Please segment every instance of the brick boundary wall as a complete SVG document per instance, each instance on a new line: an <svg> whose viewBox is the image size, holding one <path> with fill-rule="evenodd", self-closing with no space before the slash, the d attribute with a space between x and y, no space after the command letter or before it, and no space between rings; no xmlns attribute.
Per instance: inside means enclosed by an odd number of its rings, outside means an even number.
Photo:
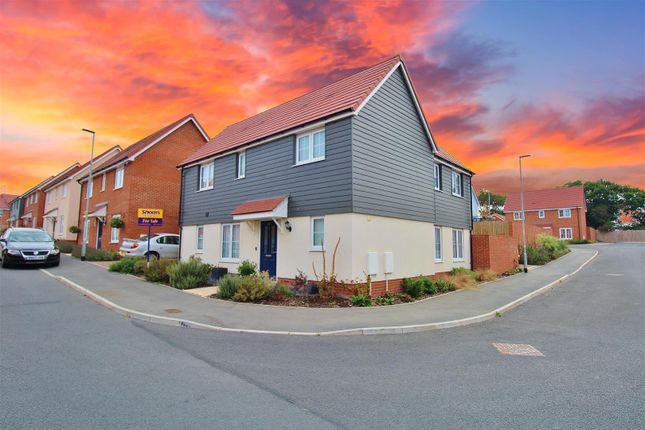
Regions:
<svg viewBox="0 0 645 430"><path fill-rule="evenodd" d="M502 274L511 270L518 265L519 260L518 245L516 238L505 235L472 235L472 246L473 270L481 270L490 269L494 271L498 274Z"/></svg>
<svg viewBox="0 0 645 430"><path fill-rule="evenodd" d="M594 241L598 240L597 237L597 230L593 228L587 226L586 229L586 236L588 240Z"/></svg>
<svg viewBox="0 0 645 430"><path fill-rule="evenodd" d="M597 236L597 240L604 242L609 242L613 243L620 242L645 242L645 230L616 230L614 231L606 232L598 231Z"/></svg>

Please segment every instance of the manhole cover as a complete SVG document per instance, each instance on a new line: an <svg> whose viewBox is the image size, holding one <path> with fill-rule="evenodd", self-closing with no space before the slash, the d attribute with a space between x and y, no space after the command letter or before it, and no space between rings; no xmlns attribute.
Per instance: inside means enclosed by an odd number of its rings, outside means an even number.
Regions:
<svg viewBox="0 0 645 430"><path fill-rule="evenodd" d="M170 309L165 309L165 312L170 314L174 314L182 312L181 311L181 310L173 308L168 308Z"/></svg>
<svg viewBox="0 0 645 430"><path fill-rule="evenodd" d="M501 353L507 355L533 356L544 356L542 353L532 346L527 344L519 344L497 343L491 344Z"/></svg>

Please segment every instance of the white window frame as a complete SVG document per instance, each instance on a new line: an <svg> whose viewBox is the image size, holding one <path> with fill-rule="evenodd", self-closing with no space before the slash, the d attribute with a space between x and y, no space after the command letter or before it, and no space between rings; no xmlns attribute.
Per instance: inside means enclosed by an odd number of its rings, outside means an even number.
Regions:
<svg viewBox="0 0 645 430"><path fill-rule="evenodd" d="M523 219L521 211L514 211L513 214L513 219L516 220L521 220Z"/></svg>
<svg viewBox="0 0 645 430"><path fill-rule="evenodd" d="M37 203L38 201L38 196L37 191L34 195L34 203Z"/></svg>
<svg viewBox="0 0 645 430"><path fill-rule="evenodd" d="M558 218L571 218L571 209L569 208L562 208L558 209Z"/></svg>
<svg viewBox="0 0 645 430"><path fill-rule="evenodd" d="M86 197L87 199L91 199L93 195L93 181L89 181L88 179L88 183L86 193Z"/></svg>
<svg viewBox="0 0 645 430"><path fill-rule="evenodd" d="M66 198L68 194L68 184L66 183L62 185L62 198Z"/></svg>
<svg viewBox="0 0 645 430"><path fill-rule="evenodd" d="M434 228L435 236L435 262L442 262L443 260L442 234L442 228L440 227L436 227Z"/></svg>
<svg viewBox="0 0 645 430"><path fill-rule="evenodd" d="M572 228L568 227L566 228L560 228L559 231L559 236L560 240L571 240L573 239ZM564 232L564 237L563 235Z"/></svg>
<svg viewBox="0 0 645 430"><path fill-rule="evenodd" d="M452 193L454 196L463 197L463 190L462 175L456 171L452 170L451 173L451 187ZM455 192L455 188L456 183L458 186L458 192Z"/></svg>
<svg viewBox="0 0 645 430"><path fill-rule="evenodd" d="M538 218L540 219L544 219L545 217L545 210L538 210Z"/></svg>
<svg viewBox="0 0 645 430"><path fill-rule="evenodd" d="M202 253L204 248L204 226L197 226L196 229L196 238L195 247L196 253Z"/></svg>
<svg viewBox="0 0 645 430"><path fill-rule="evenodd" d="M106 174L105 172L102 176L101 191L102 192L104 192L106 187Z"/></svg>
<svg viewBox="0 0 645 430"><path fill-rule="evenodd" d="M110 230L110 243L112 244L119 243L119 230L121 229L111 227ZM113 214L110 219L121 218L121 214Z"/></svg>
<svg viewBox="0 0 645 430"><path fill-rule="evenodd" d="M435 190L441 190L442 186L441 170L441 165L435 162L434 167L434 182L435 182L434 186Z"/></svg>
<svg viewBox="0 0 645 430"><path fill-rule="evenodd" d="M324 128L314 130L300 134L296 136L296 144L295 148L296 152L296 166L325 160L326 150L326 137ZM322 156L314 157L314 135L319 133L323 133L323 152ZM300 159L300 139L305 138L303 137L308 137L308 141L309 157L303 160Z"/></svg>
<svg viewBox="0 0 645 430"><path fill-rule="evenodd" d="M64 223L65 219L64 215L62 215L60 216L59 225L59 236L63 236L65 230L64 226L65 227Z"/></svg>
<svg viewBox="0 0 645 430"><path fill-rule="evenodd" d="M222 224L220 246L220 261L225 262L238 263L240 260L240 255L241 231L241 227L239 223L228 223L226 224ZM238 253L237 257L233 255L234 246L234 232L237 227L238 233L237 247ZM226 241L227 237L227 229L228 231L228 241Z"/></svg>
<svg viewBox="0 0 645 430"><path fill-rule="evenodd" d="M236 179L241 179L245 178L246 164L246 153L247 152L243 151L237 154L237 166Z"/></svg>
<svg viewBox="0 0 645 430"><path fill-rule="evenodd" d="M310 250L318 252L319 251L323 251L324 247L325 225L325 218L323 217L313 217L311 218L310 229ZM323 224L323 232L322 230L323 240L322 245L316 245L314 239L314 229L315 221L319 221L317 220L322 220Z"/></svg>
<svg viewBox="0 0 645 430"><path fill-rule="evenodd" d="M464 261L464 255L463 230L455 229L452 230L453 250L453 261L460 261L458 262Z"/></svg>
<svg viewBox="0 0 645 430"><path fill-rule="evenodd" d="M115 170L115 175L114 190L123 188L124 182L124 166L121 166Z"/></svg>
<svg viewBox="0 0 645 430"><path fill-rule="evenodd" d="M214 161L213 161L199 165L199 191L201 191L213 189L214 185ZM208 175L208 180L205 187L203 186L205 174L205 170Z"/></svg>
<svg viewBox="0 0 645 430"><path fill-rule="evenodd" d="M54 190L53 190L46 193L46 203L48 204L52 203Z"/></svg>

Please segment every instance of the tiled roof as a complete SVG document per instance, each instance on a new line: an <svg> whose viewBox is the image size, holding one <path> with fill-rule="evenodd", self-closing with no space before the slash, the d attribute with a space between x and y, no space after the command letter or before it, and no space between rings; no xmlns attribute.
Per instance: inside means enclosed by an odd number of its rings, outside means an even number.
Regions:
<svg viewBox="0 0 645 430"><path fill-rule="evenodd" d="M438 152L436 155L437 157L442 159L448 162L464 169L470 172L472 172L465 164L460 161L455 157L443 149L439 148Z"/></svg>
<svg viewBox="0 0 645 430"><path fill-rule="evenodd" d="M562 208L570 208L581 207L586 209L585 195L583 186L578 186L574 187L567 187L552 189L528 191L524 191L524 206L525 210L553 209ZM521 211L520 192L509 193L506 200L504 208L504 212Z"/></svg>
<svg viewBox="0 0 645 430"><path fill-rule="evenodd" d="M72 176L80 170L82 169L82 166L78 166L74 168L73 168L64 174L59 177L57 177L51 182L47 184L47 188L43 191L45 191L60 183L71 176Z"/></svg>
<svg viewBox="0 0 645 430"><path fill-rule="evenodd" d="M6 194L0 194L0 209L8 209L10 208L10 204L14 199L18 197L18 195Z"/></svg>
<svg viewBox="0 0 645 430"><path fill-rule="evenodd" d="M142 139L129 146L106 161L101 165L101 169L105 169L121 162L136 154L169 132L174 128L178 126L190 118L194 121L203 132L206 133L192 113L191 113L170 124Z"/></svg>
<svg viewBox="0 0 645 430"><path fill-rule="evenodd" d="M229 126L212 139L208 143L185 159L180 165L183 165L206 158L314 121L347 111L355 111L393 68L402 60L398 55L383 62L321 88L284 103Z"/></svg>
<svg viewBox="0 0 645 430"><path fill-rule="evenodd" d="M248 201L243 203L236 208L231 212L231 215L238 215L254 213L267 212L273 211L286 197L279 197L275 198L260 200Z"/></svg>

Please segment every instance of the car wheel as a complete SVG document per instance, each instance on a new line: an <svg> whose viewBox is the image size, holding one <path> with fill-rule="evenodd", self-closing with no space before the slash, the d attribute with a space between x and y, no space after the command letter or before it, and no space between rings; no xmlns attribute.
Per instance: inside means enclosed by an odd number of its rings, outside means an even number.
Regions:
<svg viewBox="0 0 645 430"><path fill-rule="evenodd" d="M60 265L60 261L58 261L56 262L51 264L51 267L58 267Z"/></svg>
<svg viewBox="0 0 645 430"><path fill-rule="evenodd" d="M150 252L150 260L158 260L160 257L158 253L154 252ZM147 257L147 254L146 255Z"/></svg>
<svg viewBox="0 0 645 430"><path fill-rule="evenodd" d="M6 262L6 258L2 258L2 260L1 267L4 268L8 268L9 266L10 265Z"/></svg>

